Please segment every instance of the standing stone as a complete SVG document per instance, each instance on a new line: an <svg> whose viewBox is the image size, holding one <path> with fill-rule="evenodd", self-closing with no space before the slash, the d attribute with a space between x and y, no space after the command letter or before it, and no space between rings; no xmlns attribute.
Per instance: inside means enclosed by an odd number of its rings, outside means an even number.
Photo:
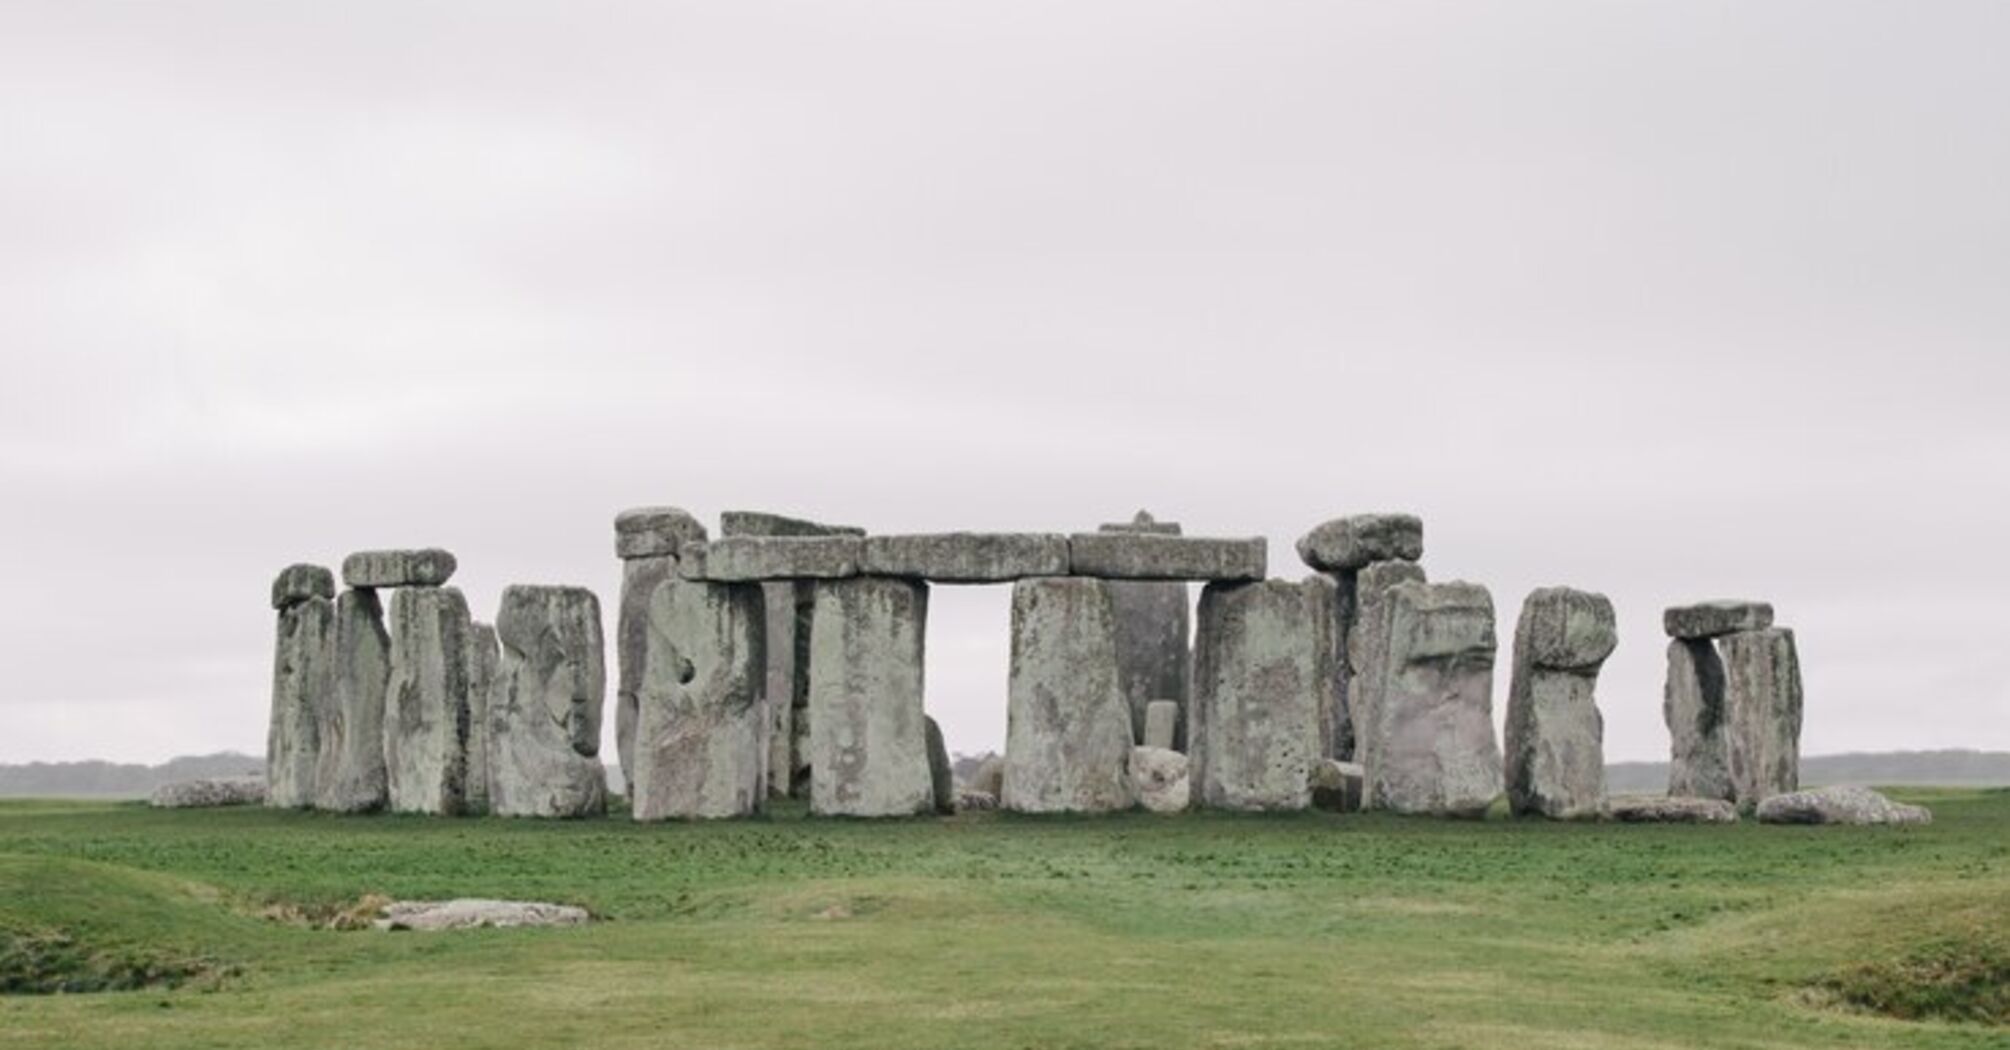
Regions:
<svg viewBox="0 0 2010 1050"><path fill-rule="evenodd" d="M501 675L501 656L499 640L495 626L474 621L469 634L469 714L468 765L466 783L466 811L475 814L488 812L491 804L493 735L490 722L491 703Z"/></svg>
<svg viewBox="0 0 2010 1050"><path fill-rule="evenodd" d="M926 740L934 809L940 815L951 815L957 810L957 794L953 771L944 736L937 722L931 717L925 717Z"/></svg>
<svg viewBox="0 0 2010 1050"><path fill-rule="evenodd" d="M1376 562L1354 573L1350 583L1343 578L1336 591L1336 609L1345 631L1345 671L1339 697L1335 703L1335 719L1343 712L1352 734L1335 731L1336 754L1345 749L1340 745L1351 735L1353 760L1365 767L1372 767L1376 741L1373 731L1382 685L1381 670L1389 654L1385 606L1388 589L1403 582L1425 582L1425 571L1415 563L1396 561ZM1364 801L1365 806L1375 805L1372 793Z"/></svg>
<svg viewBox="0 0 2010 1050"><path fill-rule="evenodd" d="M857 577L817 583L810 646L810 751L812 812L819 814L864 817L901 816L927 812L934 807L923 696L928 585L917 581L880 577Z"/></svg>
<svg viewBox="0 0 2010 1050"><path fill-rule="evenodd" d="M605 655L599 602L590 590L574 587L515 585L505 588L494 634L502 644L502 664L489 709L491 812L505 816L568 818L600 815L605 810L606 775L598 756L606 688Z"/></svg>
<svg viewBox="0 0 2010 1050"><path fill-rule="evenodd" d="M684 546L706 542L708 538L705 526L697 518L681 508L669 506L631 508L618 514L615 521L617 557L626 560L659 557L677 557Z"/></svg>
<svg viewBox="0 0 2010 1050"><path fill-rule="evenodd" d="M704 543L708 537L704 524L687 512L677 507L645 507L624 511L616 517L616 553L623 561L623 579L617 615L617 686L615 708L617 755L625 785L632 797L635 777L633 741L650 635L648 624L650 598L657 587L677 574L677 556L685 543Z"/></svg>
<svg viewBox="0 0 2010 1050"><path fill-rule="evenodd" d="M1142 746L1166 750L1180 750L1174 745L1179 744L1181 704L1171 700L1153 700L1146 705Z"/></svg>
<svg viewBox="0 0 2010 1050"><path fill-rule="evenodd" d="M1494 607L1486 588L1466 583L1428 584L1410 581L1387 590L1381 616L1386 654L1378 659L1376 694L1367 772L1374 805L1399 812L1462 817L1481 817L1502 789L1502 761L1493 726L1491 696L1496 649Z"/></svg>
<svg viewBox="0 0 2010 1050"><path fill-rule="evenodd" d="M339 812L370 812L383 808L387 800L387 778L384 754L384 711L391 670L390 637L384 623L384 611L375 589L347 589L335 602L333 700L328 718L322 722L316 808Z"/></svg>
<svg viewBox="0 0 2010 1050"><path fill-rule="evenodd" d="M418 587L397 590L390 604L392 672L386 698L384 738L389 808L394 812L459 815L466 803L467 747L471 728L469 659L471 620L464 597L457 588Z"/></svg>
<svg viewBox="0 0 2010 1050"><path fill-rule="evenodd" d="M1129 808L1135 801L1127 767L1134 737L1118 670L1115 612L1105 582L1082 576L1020 580L1013 589L1007 736L1001 806L1020 812L1104 812Z"/></svg>
<svg viewBox="0 0 2010 1050"><path fill-rule="evenodd" d="M279 606L267 750L267 805L278 808L310 807L316 802L321 728L333 706L334 604L327 595L333 590L332 575L324 568L294 565L283 572L273 586L274 603Z"/></svg>
<svg viewBox="0 0 2010 1050"><path fill-rule="evenodd" d="M1671 739L1669 796L1730 801L1737 796L1730 776L1725 670L1715 644L1707 639L1675 639L1669 643L1664 701L1664 717Z"/></svg>
<svg viewBox="0 0 2010 1050"><path fill-rule="evenodd" d="M759 586L672 579L656 589L649 602L649 646L634 745L635 778L631 787L634 820L748 816L763 810L767 791L766 761L771 723L764 701L763 602Z"/></svg>
<svg viewBox="0 0 2010 1050"><path fill-rule="evenodd" d="M1187 583L1114 580L1107 584L1116 618L1119 672L1138 743L1178 750L1186 748L1183 712L1189 698L1191 661L1189 645L1191 599ZM1131 522L1100 525L1099 533L1176 536L1182 533L1178 523L1158 521L1141 509ZM1173 738L1156 745L1146 738L1148 706L1158 700L1174 704Z"/></svg>
<svg viewBox="0 0 2010 1050"><path fill-rule="evenodd" d="M1193 700L1190 710L1189 754L1195 803L1201 807L1243 810L1302 810L1310 804L1310 776L1314 763L1327 755L1329 744L1323 739L1322 712L1328 710L1335 683L1335 584L1323 576L1297 583L1275 580L1243 584L1211 584L1203 589L1199 605Z"/></svg>
<svg viewBox="0 0 2010 1050"><path fill-rule="evenodd" d="M1603 724L1594 696L1599 669L1617 645L1616 618L1610 601L1601 595L1561 587L1535 590L1526 600L1517 627L1505 732L1507 793L1514 814L1536 814L1555 819L1595 819L1600 813L1604 795Z"/></svg>
<svg viewBox="0 0 2010 1050"><path fill-rule="evenodd" d="M1799 738L1802 723L1803 691L1794 635L1790 629L1773 628L1726 635L1719 642L1726 670L1726 707L1729 717L1728 760L1735 801L1741 809L1751 809L1764 799L1798 790Z"/></svg>

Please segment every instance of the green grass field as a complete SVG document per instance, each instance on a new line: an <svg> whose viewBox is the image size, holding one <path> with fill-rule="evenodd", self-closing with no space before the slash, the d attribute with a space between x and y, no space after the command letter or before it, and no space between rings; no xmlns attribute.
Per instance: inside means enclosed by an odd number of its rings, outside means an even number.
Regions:
<svg viewBox="0 0 2010 1050"><path fill-rule="evenodd" d="M890 823L813 821L792 810L762 821L674 826L356 817L260 811L152 811L134 804L0 802L0 1017L0 1048L179 1047L1071 1047L2010 1047L2010 791L1897 792L1935 807L1937 823L1922 829L1588 826L1344 816L1029 819L990 814ZM583 929L427 934L328 929L328 920L370 893L403 898L486 896L582 903L602 921ZM63 985L142 988L81 994L21 994Z"/></svg>

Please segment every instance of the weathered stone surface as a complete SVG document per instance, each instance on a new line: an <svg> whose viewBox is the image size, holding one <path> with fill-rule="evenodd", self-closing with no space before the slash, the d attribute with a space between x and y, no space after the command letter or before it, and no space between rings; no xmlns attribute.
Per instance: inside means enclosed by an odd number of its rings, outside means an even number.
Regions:
<svg viewBox="0 0 2010 1050"><path fill-rule="evenodd" d="M1336 582L1336 613L1344 629L1345 675L1335 701L1333 720L1337 723L1343 716L1351 730L1353 760L1372 769L1375 737L1372 732L1382 683L1381 670L1388 653L1385 606L1387 590L1403 582L1425 582L1424 570L1414 562L1377 562L1350 575L1341 573ZM1335 755L1340 754L1347 735L1335 727ZM1374 806L1372 791L1363 804Z"/></svg>
<svg viewBox="0 0 2010 1050"><path fill-rule="evenodd" d="M1723 799L1645 795L1623 795L1608 798L1603 810L1606 819L1619 822L1636 823L1735 823L1738 819L1736 807Z"/></svg>
<svg viewBox="0 0 2010 1050"><path fill-rule="evenodd" d="M479 928L554 927L583 925L589 921L589 914L584 908L550 903L473 899L457 899L446 901L400 901L387 904L374 924L380 930L436 931Z"/></svg>
<svg viewBox="0 0 2010 1050"><path fill-rule="evenodd" d="M807 703L807 639L797 639L798 632L807 633L807 627L799 621L798 595L811 586L803 582L786 580L761 583L764 605L765 699L772 721L768 765L770 798L784 798L790 796L795 765L795 725L798 700Z"/></svg>
<svg viewBox="0 0 2010 1050"><path fill-rule="evenodd" d="M634 736L651 636L649 629L650 600L656 588L676 575L677 560L673 555L632 557L622 561L623 578L619 601L616 641L618 675L615 705L617 755L624 783L632 796L635 781Z"/></svg>
<svg viewBox="0 0 2010 1050"><path fill-rule="evenodd" d="M466 812L476 814L488 812L491 798L492 744L491 705L500 685L502 662L500 643L495 626L477 621L472 623L469 635L469 728L465 807Z"/></svg>
<svg viewBox="0 0 2010 1050"><path fill-rule="evenodd" d="M599 754L606 687L605 654L599 602L591 591L578 587L514 585L504 590L495 633L502 646L502 665L492 693L489 710L491 811L502 816L573 818L599 815L605 811L606 776Z"/></svg>
<svg viewBox="0 0 2010 1050"><path fill-rule="evenodd" d="M1331 572L1354 571L1378 561L1418 561L1423 554L1423 526L1420 518L1407 514L1362 514L1330 520L1314 528L1297 542L1296 549L1303 562L1317 570Z"/></svg>
<svg viewBox="0 0 2010 1050"><path fill-rule="evenodd" d="M924 653L928 590L924 583L879 576L817 583L811 632L809 680L811 804L817 814L868 817L913 815L930 811L934 804L923 701Z"/></svg>
<svg viewBox="0 0 2010 1050"><path fill-rule="evenodd" d="M1756 817L1760 822L1772 824L1899 825L1920 825L1932 822L1931 811L1924 807L1898 803L1869 788L1850 786L1832 786L1817 789L1776 794L1761 801L1757 806Z"/></svg>
<svg viewBox="0 0 2010 1050"><path fill-rule="evenodd" d="M724 818L757 813L765 806L769 719L764 697L763 600L760 587L674 579L655 589L649 604L650 639L634 747L635 779L630 786L634 819L644 821L677 818Z"/></svg>
<svg viewBox="0 0 2010 1050"><path fill-rule="evenodd" d="M435 587L443 585L451 578L457 567L457 561L452 553L439 549L361 551L351 554L342 563L342 578L346 586L357 588L409 587Z"/></svg>
<svg viewBox="0 0 2010 1050"><path fill-rule="evenodd" d="M1177 751L1181 705L1172 700L1153 700L1146 705L1144 720L1143 747Z"/></svg>
<svg viewBox="0 0 2010 1050"><path fill-rule="evenodd" d="M1502 790L1502 761L1492 722L1491 695L1496 649L1494 607L1486 588L1466 583L1428 584L1409 581L1387 590L1382 611L1388 653L1379 662L1372 749L1366 766L1373 805L1393 811L1479 818Z"/></svg>
<svg viewBox="0 0 2010 1050"><path fill-rule="evenodd" d="M1007 737L1001 799L1004 808L1021 812L1102 812L1130 808L1135 798L1127 769L1133 736L1118 673L1114 610L1105 584L1097 579L1058 577L1023 580L1013 586Z"/></svg>
<svg viewBox="0 0 2010 1050"><path fill-rule="evenodd" d="M859 527L829 524L765 512L729 510L721 513L721 535L726 537L753 536L813 537L818 536L865 536L865 530Z"/></svg>
<svg viewBox="0 0 2010 1050"><path fill-rule="evenodd" d="M1328 758L1320 760L1314 765L1310 783L1313 808L1340 813L1356 812L1362 808L1365 792L1365 768L1358 764Z"/></svg>
<svg viewBox="0 0 2010 1050"><path fill-rule="evenodd" d="M334 604L326 598L313 597L294 602L279 611L267 749L267 804L277 808L310 807L316 801L321 727L333 705Z"/></svg>
<svg viewBox="0 0 2010 1050"><path fill-rule="evenodd" d="M992 754L982 760L972 774L966 786L968 789L987 793L996 798L1001 797L1005 764L1003 756Z"/></svg>
<svg viewBox="0 0 2010 1050"><path fill-rule="evenodd" d="M471 729L469 654L472 623L463 594L456 588L419 587L397 590L390 604L392 671L387 691L384 721L388 806L395 812L459 815L466 807L467 745Z"/></svg>
<svg viewBox="0 0 2010 1050"><path fill-rule="evenodd" d="M995 810L998 805L997 796L993 793L967 788L958 790L956 801L956 808L959 812L966 811L986 811Z"/></svg>
<svg viewBox="0 0 2010 1050"><path fill-rule="evenodd" d="M1069 537L1071 574L1111 579L1232 581L1262 579L1266 568L1266 544L1264 538L1234 539L1195 538L1156 534L1114 533L1078 533Z"/></svg>
<svg viewBox="0 0 2010 1050"><path fill-rule="evenodd" d="M1069 568L1068 538L1059 534L954 532L950 533L874 536L864 539L859 571L865 574L913 578L945 583L976 583L1009 581L1025 577L1067 575Z"/></svg>
<svg viewBox="0 0 2010 1050"><path fill-rule="evenodd" d="M676 557L685 545L703 543L709 538L704 524L685 510L675 507L660 506L635 508L621 512L615 519L617 557L624 559Z"/></svg>
<svg viewBox="0 0 2010 1050"><path fill-rule="evenodd" d="M1279 580L1240 584L1211 584L1203 589L1198 607L1193 696L1189 711L1189 748L1196 806L1243 810L1300 810L1310 805L1309 779L1312 767L1331 747L1322 737L1322 712L1329 710L1335 682L1335 584L1323 576L1295 584Z"/></svg>
<svg viewBox="0 0 2010 1050"><path fill-rule="evenodd" d="M854 536L799 537L737 536L684 547L680 555L678 571L681 578L717 582L749 582L770 580L846 578L857 575L864 540Z"/></svg>
<svg viewBox="0 0 2010 1050"><path fill-rule="evenodd" d="M336 812L370 812L383 808L387 801L384 723L387 690L391 674L391 643L378 593L369 589L344 590L335 603L332 703L321 726L315 807Z"/></svg>
<svg viewBox="0 0 2010 1050"><path fill-rule="evenodd" d="M1727 800L1737 797L1730 775L1728 748L1729 725L1724 668L1715 644L1708 640L1675 639L1669 644L1664 699L1664 719L1670 733L1671 749L1669 796Z"/></svg>
<svg viewBox="0 0 2010 1050"><path fill-rule="evenodd" d="M1604 798L1603 721L1596 704L1595 687L1602 662L1616 648L1616 614L1606 596L1565 588L1544 588L1531 593L1525 602L1517 627L1505 732L1506 787L1512 811L1518 815L1538 815L1556 819L1590 819L1598 816Z"/></svg>
<svg viewBox="0 0 2010 1050"><path fill-rule="evenodd" d="M1191 663L1189 645L1191 599L1187 582L1111 581L1108 586L1117 622L1120 681L1131 710L1131 721L1139 743L1152 744L1146 737L1148 704L1165 700L1174 704L1173 736L1169 742L1154 745L1178 750L1185 749L1185 709L1190 692ZM1142 509L1131 523L1099 525L1099 533L1180 536L1178 523L1156 521Z"/></svg>
<svg viewBox="0 0 2010 1050"><path fill-rule="evenodd" d="M246 776L187 780L162 785L153 792L148 805L157 808L199 808L264 804L269 794L265 778L258 776Z"/></svg>
<svg viewBox="0 0 2010 1050"><path fill-rule="evenodd" d="M1098 526L1098 531L1105 533L1154 534L1177 536L1183 531L1177 522L1160 522L1149 511L1141 509L1129 521L1120 523L1106 523Z"/></svg>
<svg viewBox="0 0 2010 1050"><path fill-rule="evenodd" d="M1799 748L1803 701L1801 677L1793 632L1782 627L1727 635L1718 641L1726 672L1727 754L1734 799L1741 809L1749 809L1770 796L1793 792L1798 788Z"/></svg>
<svg viewBox="0 0 2010 1050"><path fill-rule="evenodd" d="M1670 637L1680 639L1705 639L1742 631L1762 630L1773 625L1774 611L1770 604L1754 601L1721 600L1669 608L1664 613L1664 630Z"/></svg>
<svg viewBox="0 0 2010 1050"><path fill-rule="evenodd" d="M938 814L949 815L956 811L957 803L955 783L945 739L937 722L931 716L924 719L934 809Z"/></svg>
<svg viewBox="0 0 2010 1050"><path fill-rule="evenodd" d="M331 600L335 597L334 574L326 567L310 564L294 564L286 568L276 577L272 586L271 605L277 611L309 599L317 598Z"/></svg>
<svg viewBox="0 0 2010 1050"><path fill-rule="evenodd" d="M1139 745L1131 750L1128 769L1141 807L1154 813L1178 813L1191 808L1192 794L1187 755L1167 749Z"/></svg>

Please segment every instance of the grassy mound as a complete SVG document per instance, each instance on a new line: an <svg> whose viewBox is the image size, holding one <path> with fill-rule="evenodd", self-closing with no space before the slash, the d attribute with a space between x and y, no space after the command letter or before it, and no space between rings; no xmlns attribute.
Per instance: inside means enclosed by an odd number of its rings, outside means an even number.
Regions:
<svg viewBox="0 0 2010 1050"><path fill-rule="evenodd" d="M1940 1020L2010 1026L2010 934L1978 932L1974 935L1935 942L1899 959L1858 964L1833 975L1822 982L1822 989L1850 1006L1905 1020Z"/></svg>
<svg viewBox="0 0 2010 1050"><path fill-rule="evenodd" d="M225 969L212 960L165 954L134 946L92 946L63 931L31 931L0 929L0 995L69 994L179 987L193 980L220 977Z"/></svg>

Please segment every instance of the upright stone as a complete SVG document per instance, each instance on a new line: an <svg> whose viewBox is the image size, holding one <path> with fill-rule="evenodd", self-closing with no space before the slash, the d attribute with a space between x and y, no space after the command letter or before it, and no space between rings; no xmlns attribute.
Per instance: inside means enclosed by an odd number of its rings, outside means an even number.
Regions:
<svg viewBox="0 0 2010 1050"><path fill-rule="evenodd" d="M469 656L471 620L464 597L457 588L420 587L399 589L390 604L392 672L386 698L384 743L389 807L395 812L458 815L466 809L467 745L471 729Z"/></svg>
<svg viewBox="0 0 2010 1050"><path fill-rule="evenodd" d="M1115 614L1105 582L1076 576L1021 580L1013 590L1007 736L1001 806L1021 812L1103 812L1130 808L1135 798L1128 770L1133 735L1118 668Z"/></svg>
<svg viewBox="0 0 2010 1050"><path fill-rule="evenodd" d="M1174 746L1180 736L1181 704L1170 700L1154 700L1147 704L1144 723L1143 746L1163 750L1179 750Z"/></svg>
<svg viewBox="0 0 2010 1050"><path fill-rule="evenodd" d="M576 587L516 585L505 588L495 631L502 648L502 664L489 710L491 778L490 810L498 815L553 818L591 817L605 812L606 774L598 757L606 688L605 656L599 603L592 591Z"/></svg>
<svg viewBox="0 0 2010 1050"><path fill-rule="evenodd" d="M468 767L466 781L466 812L483 813L490 811L492 788L493 735L491 725L491 707L501 674L501 652L496 628L489 624L474 621L469 634L469 712Z"/></svg>
<svg viewBox="0 0 2010 1050"><path fill-rule="evenodd" d="M1400 812L1462 817L1480 817L1502 790L1502 761L1492 722L1491 695L1496 649L1494 607L1486 588L1466 583L1428 584L1409 581L1387 590L1381 616L1387 653L1377 661L1368 786L1377 806Z"/></svg>
<svg viewBox="0 0 2010 1050"><path fill-rule="evenodd" d="M863 817L906 816L930 811L934 805L923 697L928 586L918 581L879 577L857 577L817 583L810 646L810 755L812 811L818 814Z"/></svg>
<svg viewBox="0 0 2010 1050"><path fill-rule="evenodd" d="M1310 775L1316 762L1327 755L1329 745L1322 738L1322 717L1336 683L1335 584L1326 577L1314 577L1299 584L1278 580L1241 584L1208 584L1200 597L1188 750L1195 804L1205 808L1245 810L1302 810L1311 803Z"/></svg>
<svg viewBox="0 0 2010 1050"><path fill-rule="evenodd" d="M267 746L267 805L278 808L311 807L316 802L322 726L333 706L334 614L332 575L325 568L295 565L282 572L273 585L273 601L278 610L274 671Z"/></svg>
<svg viewBox="0 0 2010 1050"><path fill-rule="evenodd" d="M650 598L656 588L676 575L678 553L686 543L704 543L708 538L704 524L684 510L674 507L643 507L621 512L616 518L616 552L623 562L623 579L617 615L617 686L615 706L617 755L625 784L632 796L635 777L633 740L650 634L648 624Z"/></svg>
<svg viewBox="0 0 2010 1050"><path fill-rule="evenodd" d="M655 589L649 603L649 646L634 745L635 778L630 787L634 820L741 817L762 811L766 796L766 761L771 723L764 703L763 602L759 586L709 583L676 578Z"/></svg>
<svg viewBox="0 0 2010 1050"><path fill-rule="evenodd" d="M1768 797L1798 791L1798 753L1803 704L1802 683L1793 631L1783 627L1727 634L1719 642L1726 669L1726 705L1729 717L1728 760L1735 801L1741 809L1750 809Z"/></svg>
<svg viewBox="0 0 2010 1050"><path fill-rule="evenodd" d="M1617 645L1616 618L1610 601L1601 595L1561 587L1533 591L1523 606L1517 629L1505 732L1507 792L1512 810L1519 815L1539 815L1555 819L1596 819L1604 799L1603 725L1594 691L1601 666Z"/></svg>
<svg viewBox="0 0 2010 1050"><path fill-rule="evenodd" d="M316 808L339 812L370 812L383 808L387 800L384 723L386 695L391 673L390 637L384 622L384 612L376 590L361 588L344 591L335 602L333 700L329 717L322 722Z"/></svg>
<svg viewBox="0 0 2010 1050"><path fill-rule="evenodd" d="M1132 725L1138 734L1137 743L1182 751L1186 746L1183 714L1190 694L1190 597L1187 583L1114 580L1107 584L1116 618L1120 682L1130 707ZM1129 523L1103 524L1099 533L1180 536L1181 529L1178 523L1157 521L1148 511L1140 510ZM1173 735L1167 742L1154 744L1146 737L1148 706L1162 700L1174 704Z"/></svg>
<svg viewBox="0 0 2010 1050"><path fill-rule="evenodd" d="M1671 738L1669 797L1732 801L1737 795L1730 775L1725 670L1715 644L1707 639L1676 639L1669 643L1663 713Z"/></svg>
<svg viewBox="0 0 2010 1050"><path fill-rule="evenodd" d="M944 735L936 721L928 716L925 720L926 739L934 809L940 815L953 815L957 808L957 793L953 771Z"/></svg>
<svg viewBox="0 0 2010 1050"><path fill-rule="evenodd" d="M1425 581L1424 569L1412 562L1393 561L1373 563L1353 574L1351 589L1343 579L1335 598L1346 626L1345 663L1341 699L1336 700L1336 718L1343 709L1351 732L1353 761L1365 767L1373 767L1376 738L1373 730L1382 690L1381 671L1387 660L1389 643L1385 607L1388 590L1400 583ZM1336 753L1344 749L1337 745L1347 734L1335 733ZM1370 808L1376 804L1371 792L1362 803Z"/></svg>

